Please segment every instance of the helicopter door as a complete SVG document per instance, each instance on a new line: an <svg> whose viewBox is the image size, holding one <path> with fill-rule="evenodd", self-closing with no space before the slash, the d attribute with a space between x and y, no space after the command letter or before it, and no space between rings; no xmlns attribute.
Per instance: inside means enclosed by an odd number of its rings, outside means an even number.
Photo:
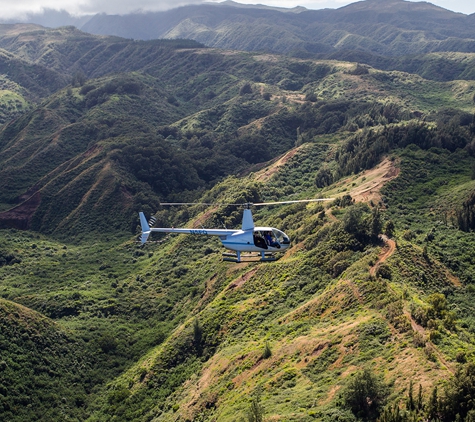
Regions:
<svg viewBox="0 0 475 422"><path fill-rule="evenodd" d="M265 239L263 235L264 234L259 231L255 231L253 235L254 241L254 245L257 247L264 249L268 249L268 247Z"/></svg>

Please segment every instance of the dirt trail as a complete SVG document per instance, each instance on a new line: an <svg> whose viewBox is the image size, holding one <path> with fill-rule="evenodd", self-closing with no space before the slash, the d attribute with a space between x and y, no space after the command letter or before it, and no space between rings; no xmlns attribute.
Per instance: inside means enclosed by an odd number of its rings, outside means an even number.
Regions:
<svg viewBox="0 0 475 422"><path fill-rule="evenodd" d="M371 202L377 203L381 200L380 190L384 185L398 176L400 171L395 161L391 161L389 158L385 158L381 163L372 169L360 173L356 179L347 178L343 182L343 184L353 186L350 190L349 193L356 202Z"/></svg>
<svg viewBox="0 0 475 422"><path fill-rule="evenodd" d="M455 370L452 364L447 361L444 356L437 347L430 341L426 339L426 347L429 347L436 356L440 363L442 363L453 376L455 374ZM413 331L421 335L425 338L425 329L414 320L410 312L406 310L404 313L410 321L411 325Z"/></svg>
<svg viewBox="0 0 475 422"><path fill-rule="evenodd" d="M264 182L270 179L279 169L281 167L287 163L301 148L305 146L305 143L303 146L295 148L289 151L280 158L273 163L266 167L262 170L256 173L256 180L259 181Z"/></svg>
<svg viewBox="0 0 475 422"><path fill-rule="evenodd" d="M381 235L381 239L384 241L385 245L382 250L378 258L378 261L372 266L370 270L370 275L374 277L377 271L377 270L382 263L383 263L395 252L396 248L396 244L394 240L390 239L386 236L385 235Z"/></svg>
<svg viewBox="0 0 475 422"><path fill-rule="evenodd" d="M346 282L352 291L353 294L360 304L364 304L362 303L364 302L361 294L358 288L354 283L352 280L346 280Z"/></svg>
<svg viewBox="0 0 475 422"><path fill-rule="evenodd" d="M384 262L395 252L396 248L396 244L394 240L388 238L384 235L380 236L385 243L385 244L378 258L378 260L375 264L370 270L370 274L373 276L375 275L380 265ZM441 364L442 363L447 369L447 370L453 374L455 373L453 366L446 360L444 356L436 346L430 341L426 339L426 347L430 348ZM415 321L409 311L405 310L404 313L410 321L412 330L417 333L425 337L425 329Z"/></svg>
<svg viewBox="0 0 475 422"><path fill-rule="evenodd" d="M382 163L373 169L363 173L362 175L362 184L358 186L350 192L351 196L357 201L363 201L368 202L372 200L375 202L380 200L380 190L384 185L399 175L400 169L395 166L394 162L386 158ZM364 182L363 178L366 178Z"/></svg>
<svg viewBox="0 0 475 422"><path fill-rule="evenodd" d="M338 220L333 214L331 208L328 208L325 212L326 216L333 222L338 221Z"/></svg>
<svg viewBox="0 0 475 422"><path fill-rule="evenodd" d="M446 270L446 274L447 278L454 286L458 287L462 287L462 284L459 278L454 275L447 269Z"/></svg>
<svg viewBox="0 0 475 422"><path fill-rule="evenodd" d="M256 273L257 269L257 267L252 269L246 273L243 274L234 281L228 286L227 290L238 288L240 287Z"/></svg>

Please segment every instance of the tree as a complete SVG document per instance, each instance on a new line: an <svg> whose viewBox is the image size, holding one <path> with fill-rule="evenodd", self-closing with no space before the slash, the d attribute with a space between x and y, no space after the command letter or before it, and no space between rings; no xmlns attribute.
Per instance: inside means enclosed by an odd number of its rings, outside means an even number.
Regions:
<svg viewBox="0 0 475 422"><path fill-rule="evenodd" d="M260 397L260 393L258 391L253 398L252 398L250 406L247 412L247 422L264 422L264 416L265 410L261 403Z"/></svg>
<svg viewBox="0 0 475 422"><path fill-rule="evenodd" d="M316 97L315 93L311 92L312 93L307 93L305 97L305 100L308 101L313 102L317 102L317 95Z"/></svg>
<svg viewBox="0 0 475 422"><path fill-rule="evenodd" d="M393 237L394 233L395 227L394 223L390 220L388 220L385 225L384 230L384 234L389 237Z"/></svg>
<svg viewBox="0 0 475 422"><path fill-rule="evenodd" d="M415 410L416 407L413 396L413 380L410 380L409 392L408 393L407 408L410 412L411 411Z"/></svg>
<svg viewBox="0 0 475 422"><path fill-rule="evenodd" d="M438 418L439 410L439 401L438 397L437 386L435 386L432 392L431 397L428 404L427 413L429 420L433 420Z"/></svg>
<svg viewBox="0 0 475 422"><path fill-rule="evenodd" d="M72 79L71 84L75 87L83 86L85 83L87 79L86 75L82 71L78 71L73 75Z"/></svg>
<svg viewBox="0 0 475 422"><path fill-rule="evenodd" d="M372 237L372 223L374 219L367 204L362 203L358 203L349 207L342 220L343 222L343 227L345 231L355 236L359 241L364 242L368 240Z"/></svg>
<svg viewBox="0 0 475 422"><path fill-rule="evenodd" d="M406 422L407 420L407 415L408 414L404 413L401 414L398 403L396 403L391 407L386 408L378 419L378 422Z"/></svg>
<svg viewBox="0 0 475 422"><path fill-rule="evenodd" d="M365 420L375 420L379 415L380 411L384 404L388 394L387 387L381 379L368 369L364 370L356 374L344 390L342 398L344 403L356 416Z"/></svg>
<svg viewBox="0 0 475 422"><path fill-rule="evenodd" d="M195 349L198 356L201 356L202 352L203 328L202 330L202 328L198 320L199 319L195 319L193 323L193 345Z"/></svg>
<svg viewBox="0 0 475 422"><path fill-rule="evenodd" d="M423 399L422 386L420 383L419 385L418 397L417 402L417 410L423 410Z"/></svg>
<svg viewBox="0 0 475 422"><path fill-rule="evenodd" d="M331 185L333 182L333 175L331 171L327 168L321 168L317 173L315 179L316 187L321 188Z"/></svg>
<svg viewBox="0 0 475 422"><path fill-rule="evenodd" d="M262 356L263 359L267 359L272 356L272 352L269 345L267 341L266 341L264 350Z"/></svg>
<svg viewBox="0 0 475 422"><path fill-rule="evenodd" d="M240 89L239 95L240 93L241 97L242 95L251 94L252 92L252 88L250 84L250 83L246 82Z"/></svg>
<svg viewBox="0 0 475 422"><path fill-rule="evenodd" d="M428 296L427 301L430 305L427 311L427 317L430 319L443 319L446 314L448 309L447 300L443 293L434 293Z"/></svg>
<svg viewBox="0 0 475 422"><path fill-rule="evenodd" d="M382 230L382 224L381 215L378 207L374 207L372 210L371 221L371 237L374 239L372 240L377 239Z"/></svg>
<svg viewBox="0 0 475 422"><path fill-rule="evenodd" d="M452 381L445 392L445 397L443 409L444 416L446 420L453 420L458 413L463 420L475 420L475 400L473 399L475 396L475 363L471 362L458 368Z"/></svg>

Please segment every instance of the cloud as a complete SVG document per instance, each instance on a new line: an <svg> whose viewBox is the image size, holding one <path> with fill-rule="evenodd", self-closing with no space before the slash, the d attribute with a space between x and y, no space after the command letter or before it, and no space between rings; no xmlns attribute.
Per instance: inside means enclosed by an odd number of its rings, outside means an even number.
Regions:
<svg viewBox="0 0 475 422"><path fill-rule="evenodd" d="M74 15L80 15L101 13L114 14L125 14L140 11L161 11L189 4L200 4L207 0L12 0L0 0L1 20L16 18L24 18L31 13L41 13L47 10L66 11ZM260 3L272 6L287 7L303 6L311 9L338 8L358 0L235 0L241 3L250 4ZM432 3L448 9L469 14L475 12L475 6L473 0L428 0Z"/></svg>
<svg viewBox="0 0 475 422"><path fill-rule="evenodd" d="M47 10L66 11L73 15L80 15L101 13L114 14L124 14L141 11L161 11L189 4L200 4L205 0L137 0L133 1L129 0L43 0L39 1L35 0L0 0L1 20L16 18L24 18L29 14L40 14Z"/></svg>
<svg viewBox="0 0 475 422"><path fill-rule="evenodd" d="M194 4L199 4L203 2L203 0L141 0L134 1L128 0L88 0L90 1L85 1L81 4L79 9L80 13L92 14L93 13L123 14L141 11L161 11L170 9L185 5Z"/></svg>

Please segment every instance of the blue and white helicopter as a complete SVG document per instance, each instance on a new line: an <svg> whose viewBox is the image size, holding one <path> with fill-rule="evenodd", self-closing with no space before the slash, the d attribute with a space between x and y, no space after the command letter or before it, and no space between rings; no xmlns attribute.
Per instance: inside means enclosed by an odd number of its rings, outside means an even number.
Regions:
<svg viewBox="0 0 475 422"><path fill-rule="evenodd" d="M243 216L241 229L223 229L169 228L151 228L149 223L142 211L139 213L142 233L141 238L142 245L146 243L152 232L213 236L218 236L223 246L235 253L223 253L223 260L235 262L241 262L242 252L249 253L257 252L261 257L260 261L272 261L276 260L275 253L284 251L289 248L291 242L289 237L285 233L278 229L271 227L255 227L250 206L257 206L287 204L305 202L312 202L329 201L333 199L311 199L307 200L300 200L275 202L237 204L225 204L228 205L245 205ZM173 206L174 205L196 205L201 203L162 203L161 205ZM252 255L247 255L244 257L252 257ZM205 205L217 205L215 204L202 204Z"/></svg>

